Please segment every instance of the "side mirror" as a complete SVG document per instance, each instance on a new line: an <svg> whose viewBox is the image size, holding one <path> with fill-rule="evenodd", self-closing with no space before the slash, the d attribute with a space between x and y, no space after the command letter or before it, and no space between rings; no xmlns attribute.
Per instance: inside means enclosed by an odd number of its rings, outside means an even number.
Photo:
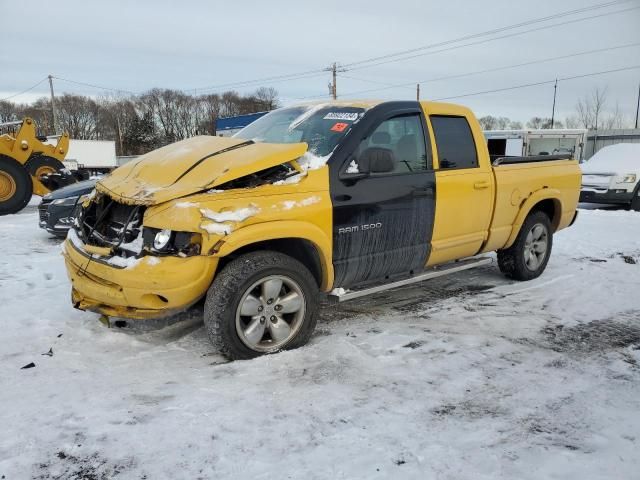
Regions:
<svg viewBox="0 0 640 480"><path fill-rule="evenodd" d="M395 167L395 157L393 151L387 148L379 147L370 147L363 151L358 158L359 169L363 172L376 173L388 173L393 171Z"/></svg>

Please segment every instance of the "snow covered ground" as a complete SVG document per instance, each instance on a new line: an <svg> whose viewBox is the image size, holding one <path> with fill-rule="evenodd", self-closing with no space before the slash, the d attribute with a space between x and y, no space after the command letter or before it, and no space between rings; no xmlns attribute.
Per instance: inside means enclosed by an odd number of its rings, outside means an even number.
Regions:
<svg viewBox="0 0 640 480"><path fill-rule="evenodd" d="M386 479L390 478L487 479L638 479L640 462L640 214L623 211L582 211L575 226L556 235L553 255L545 275L530 283L515 283L502 278L495 265L326 309L310 346L249 361L228 363L212 351L198 317L157 330L104 327L93 314L73 310L69 300L69 288L58 243L38 228L33 207L24 214L0 217L0 477L8 479L104 479L225 478ZM20 369L33 361L35 368Z"/></svg>

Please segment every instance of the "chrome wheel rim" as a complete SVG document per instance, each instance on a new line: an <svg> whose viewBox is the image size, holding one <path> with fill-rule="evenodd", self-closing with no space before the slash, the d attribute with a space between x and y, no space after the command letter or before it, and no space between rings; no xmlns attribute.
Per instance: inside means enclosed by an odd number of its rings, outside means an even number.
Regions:
<svg viewBox="0 0 640 480"><path fill-rule="evenodd" d="M303 322L305 311L305 299L301 288L293 279L282 275L269 275L255 282L243 293L236 312L236 331L241 341L252 350L260 352L271 352L283 347L296 336Z"/></svg>
<svg viewBox="0 0 640 480"><path fill-rule="evenodd" d="M547 253L548 245L548 236L547 229L540 223L536 223L531 229L526 236L524 250L524 258L525 266L531 271L536 271L544 261Z"/></svg>

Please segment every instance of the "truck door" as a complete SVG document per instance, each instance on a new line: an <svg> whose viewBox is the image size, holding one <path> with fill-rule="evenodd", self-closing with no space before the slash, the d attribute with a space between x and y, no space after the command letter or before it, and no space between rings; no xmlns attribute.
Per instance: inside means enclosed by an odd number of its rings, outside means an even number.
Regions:
<svg viewBox="0 0 640 480"><path fill-rule="evenodd" d="M435 181L426 134L426 124L422 110L417 102L389 102L373 108L363 118L349 136L349 140L332 157L330 186L333 205L333 258L336 287L351 287L355 285L390 279L397 276L408 276L423 269L430 250L430 241L434 215ZM388 170L383 172L360 171L359 159L367 159L371 153L383 153L388 161Z"/></svg>
<svg viewBox="0 0 640 480"><path fill-rule="evenodd" d="M492 214L494 189L493 176L488 158L479 158L476 142L483 139L481 132L476 132L475 138L467 118L463 116L447 115L430 115L429 119L432 127L436 146L438 167L435 174L438 194L432 243L432 252L429 258L429 265L436 264L473 255L479 251L486 238Z"/></svg>

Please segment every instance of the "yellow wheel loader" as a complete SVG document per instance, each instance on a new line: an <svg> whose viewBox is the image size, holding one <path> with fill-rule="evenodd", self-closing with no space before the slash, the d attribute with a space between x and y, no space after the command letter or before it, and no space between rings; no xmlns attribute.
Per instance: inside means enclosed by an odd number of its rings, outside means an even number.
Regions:
<svg viewBox="0 0 640 480"><path fill-rule="evenodd" d="M4 123L0 124L0 215L16 213L27 205L33 194L41 196L57 188L76 181L74 177L66 171L62 162L67 154L69 143L68 133L64 133L59 137L56 145L42 143L47 139L37 135L37 127L33 119L27 118L21 121Z"/></svg>

